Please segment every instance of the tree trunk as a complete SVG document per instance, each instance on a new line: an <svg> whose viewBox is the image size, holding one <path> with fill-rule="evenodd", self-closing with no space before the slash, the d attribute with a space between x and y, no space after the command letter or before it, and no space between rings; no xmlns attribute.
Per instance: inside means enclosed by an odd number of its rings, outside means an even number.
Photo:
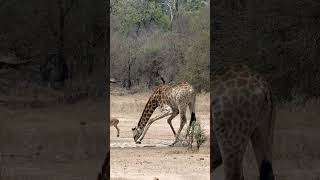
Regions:
<svg viewBox="0 0 320 180"><path fill-rule="evenodd" d="M133 63L129 62L132 60L129 60L128 67L128 81L127 88L130 89L131 89L131 84L132 86L131 81L131 64Z"/></svg>

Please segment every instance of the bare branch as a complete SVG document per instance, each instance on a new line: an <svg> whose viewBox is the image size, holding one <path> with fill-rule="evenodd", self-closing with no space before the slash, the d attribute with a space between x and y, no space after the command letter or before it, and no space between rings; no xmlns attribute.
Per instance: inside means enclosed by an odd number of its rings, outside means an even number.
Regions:
<svg viewBox="0 0 320 180"><path fill-rule="evenodd" d="M170 14L170 25L172 23L174 14L173 15L173 10L172 5L170 0L165 3L161 3L168 6Z"/></svg>

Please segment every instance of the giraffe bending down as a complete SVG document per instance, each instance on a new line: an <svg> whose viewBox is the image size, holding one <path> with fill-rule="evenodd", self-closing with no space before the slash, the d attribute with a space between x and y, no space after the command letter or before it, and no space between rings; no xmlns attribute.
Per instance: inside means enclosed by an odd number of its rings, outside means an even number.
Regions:
<svg viewBox="0 0 320 180"><path fill-rule="evenodd" d="M110 127L113 126L116 128L117 132L117 137L119 137L120 130L117 125L118 125L119 121L119 119L115 118L111 118L110 123Z"/></svg>
<svg viewBox="0 0 320 180"><path fill-rule="evenodd" d="M195 101L196 95L194 90L192 86L186 82L175 85L167 84L162 84L155 88L145 107L138 123L136 127L132 128L134 141L140 144L151 124L157 120L169 116L167 120L175 137L175 141L170 145L174 145L179 139L180 133L187 121L186 116L186 111L188 106L191 114L191 118L188 130L189 131L192 122L196 120L195 113ZM180 126L178 132L176 133L172 125L172 119L176 117L180 113ZM159 116L155 118L149 119L157 107L160 107L165 114ZM169 106L172 111L164 110L166 106Z"/></svg>
<svg viewBox="0 0 320 180"><path fill-rule="evenodd" d="M271 92L269 84L259 75L250 70L246 65L232 65L234 66L225 67L212 74L211 83L211 114L213 125L213 141L210 153L214 156L211 160L212 167L211 172L223 163L224 167L225 180L243 180L243 157L247 146L250 140L255 153L257 163L259 167L260 175L260 180L274 180L272 165L272 154L273 134L274 120L273 105L271 97Z"/></svg>

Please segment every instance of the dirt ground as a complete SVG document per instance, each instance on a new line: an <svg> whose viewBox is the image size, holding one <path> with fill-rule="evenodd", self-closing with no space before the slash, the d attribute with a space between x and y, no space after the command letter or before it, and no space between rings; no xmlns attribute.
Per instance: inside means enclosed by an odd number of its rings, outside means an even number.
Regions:
<svg viewBox="0 0 320 180"><path fill-rule="evenodd" d="M106 146L106 123L101 119L106 117L105 110L105 100L86 100L73 104L58 105L16 98L3 100L0 96L0 180L90 180L95 179L102 163ZM209 179L209 143L203 145L198 152L189 151L182 147L167 147L174 140L173 135L166 120L160 120L152 124L141 145L137 147L133 142L131 130L137 123L149 94L145 93L131 95L127 94L111 95L111 109L112 115L120 119L120 137L116 138L116 130L110 126L111 152L111 177L116 180L132 179L142 180L157 177L161 180L174 179ZM310 100L303 108L291 104L277 105L276 126L274 141L274 169L277 180L320 180L320 100ZM209 95L199 95L196 110L198 119L202 124L208 136L209 134ZM257 165L250 145L246 153L244 171L246 179L253 180L258 179ZM213 179L223 179L223 167L219 167L212 175ZM179 118L173 120L174 127L178 128Z"/></svg>
<svg viewBox="0 0 320 180"><path fill-rule="evenodd" d="M0 125L0 180L91 180L96 178L104 158L104 153L106 150L106 123L104 120L106 116L105 111L105 101L101 100L84 101L74 104L55 105L51 103L47 104L23 99L15 98L4 100L0 96L0 118L1 116Z"/></svg>
<svg viewBox="0 0 320 180"><path fill-rule="evenodd" d="M150 127L141 145L134 144L131 128L136 126L142 113L144 107L150 95L147 92L133 95L111 95L111 116L119 118L120 137L116 137L116 129L112 127L110 131L111 171L111 180L153 180L154 177L158 177L161 180L180 180L204 179L202 180L210 179L210 160L209 137L210 123L209 119L210 115L209 102L210 98L208 94L204 94L198 95L196 103L196 115L197 119L201 124L208 138L208 142L203 145L199 150L189 150L185 147L169 147L168 145L174 141L174 136L165 118L154 122ZM178 129L181 117L177 116L172 122L175 129ZM187 120L190 121L190 114L187 110ZM155 111L154 116L159 114L159 111Z"/></svg>
<svg viewBox="0 0 320 180"><path fill-rule="evenodd" d="M115 128L111 127L111 140L110 144L111 148L111 177L115 180L122 180L133 179L137 180L144 179L149 180L157 176L160 180L165 179L209 179L209 156L209 144L205 144L198 152L189 151L184 148L173 148L166 146L173 141L173 135L165 119L152 124L142 144L137 147L134 143L132 137L131 128L135 126L138 121L149 94L141 94L139 95L111 95L111 115L120 119L120 138L116 138L116 132ZM313 180L320 179L320 135L319 131L320 125L320 100L310 100L303 107L294 105L291 103L276 106L276 120L273 153L273 161L275 175L277 180ZM249 180L254 180L258 179L258 169L252 148L250 143L247 149L244 160L244 170L245 178ZM201 95L197 100L197 115L208 135L209 129L209 95ZM223 166L220 166L211 176L212 179L217 179L222 180L224 176L223 171ZM178 117L172 121L177 129L179 120Z"/></svg>
<svg viewBox="0 0 320 180"><path fill-rule="evenodd" d="M276 106L276 121L274 138L273 157L273 169L277 180L316 180L320 179L320 135L319 131L320 127L320 100L311 100L306 103L304 107L294 105L291 103ZM247 149L244 160L244 169L245 179L252 180L258 180L258 171L252 148L250 143ZM223 166L221 166L213 173L213 179L223 179Z"/></svg>

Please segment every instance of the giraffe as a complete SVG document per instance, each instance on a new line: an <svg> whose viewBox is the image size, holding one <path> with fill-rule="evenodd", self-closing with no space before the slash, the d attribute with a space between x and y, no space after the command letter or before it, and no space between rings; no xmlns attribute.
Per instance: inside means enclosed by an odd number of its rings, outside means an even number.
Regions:
<svg viewBox="0 0 320 180"><path fill-rule="evenodd" d="M107 152L105 155L104 161L102 165L99 174L98 172L97 180L109 180L110 170L110 152Z"/></svg>
<svg viewBox="0 0 320 180"><path fill-rule="evenodd" d="M188 106L191 114L191 118L189 126L187 131L189 131L192 122L196 121L195 112L195 102L196 94L192 86L188 82L185 82L174 85L172 84L166 84L164 83L158 86L154 89L153 93L150 97L143 111L139 121L136 127L132 128L134 141L138 144L140 144L146 133L151 124L157 120L165 117L170 116L167 121L175 137L175 141L169 146L172 146L178 142L181 131L186 123L187 122L186 115L186 111ZM172 119L176 117L180 113L180 126L178 132L176 133L172 125ZM160 107L162 112L164 112L164 114L154 118L150 119L151 116L157 107ZM164 108L169 106L171 110L169 111Z"/></svg>
<svg viewBox="0 0 320 180"><path fill-rule="evenodd" d="M269 83L258 74L249 69L247 65L235 64L236 65L226 66L212 74L211 81L211 115L213 127L211 150L212 157L211 162L212 166L211 173L223 163L224 167L225 180L244 180L242 165L243 158L247 145L250 140L255 153L256 160L259 167L260 175L260 180L274 180L272 165L272 148L273 140L274 118L273 105L271 97L271 89Z"/></svg>
<svg viewBox="0 0 320 180"><path fill-rule="evenodd" d="M113 126L116 128L117 132L117 137L119 137L120 130L117 125L118 125L119 121L119 119L112 117L110 121L110 127Z"/></svg>

